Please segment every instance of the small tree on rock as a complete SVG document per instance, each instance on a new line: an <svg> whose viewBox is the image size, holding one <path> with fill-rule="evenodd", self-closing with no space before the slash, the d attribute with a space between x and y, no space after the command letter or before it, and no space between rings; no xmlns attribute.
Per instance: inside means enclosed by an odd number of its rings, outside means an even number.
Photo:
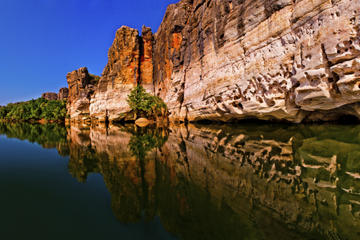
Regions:
<svg viewBox="0 0 360 240"><path fill-rule="evenodd" d="M138 84L131 92L128 96L127 101L129 105L132 110L136 115L136 117L144 117L157 120L159 116L163 118L167 117L167 107L166 105L161 98L152 95L146 92L144 88Z"/></svg>

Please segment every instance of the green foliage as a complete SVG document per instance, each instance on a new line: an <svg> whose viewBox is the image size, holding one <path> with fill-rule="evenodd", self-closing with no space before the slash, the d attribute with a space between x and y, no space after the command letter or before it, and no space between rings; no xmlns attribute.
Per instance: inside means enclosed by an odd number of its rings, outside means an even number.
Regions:
<svg viewBox="0 0 360 240"><path fill-rule="evenodd" d="M27 102L13 103L0 107L0 119L4 120L17 121L27 121L44 119L50 121L63 121L66 116L66 101L52 100L47 100L40 97L39 99L28 101Z"/></svg>
<svg viewBox="0 0 360 240"><path fill-rule="evenodd" d="M166 105L161 98L152 95L146 92L144 88L143 87L138 85L131 92L128 96L128 97L127 101L132 110L139 116L143 116L149 118L155 118L155 119L160 116L162 117L166 117L167 113L167 107Z"/></svg>

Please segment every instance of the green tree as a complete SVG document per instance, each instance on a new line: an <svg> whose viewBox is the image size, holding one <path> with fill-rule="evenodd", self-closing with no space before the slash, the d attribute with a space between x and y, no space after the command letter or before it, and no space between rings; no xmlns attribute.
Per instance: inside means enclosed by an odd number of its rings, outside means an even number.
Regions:
<svg viewBox="0 0 360 240"><path fill-rule="evenodd" d="M146 92L144 88L143 87L138 85L131 92L128 96L127 101L130 107L134 112L137 116L141 116L149 118L157 119L159 117L163 117L164 119L167 115L167 107L166 105L161 98L152 95Z"/></svg>

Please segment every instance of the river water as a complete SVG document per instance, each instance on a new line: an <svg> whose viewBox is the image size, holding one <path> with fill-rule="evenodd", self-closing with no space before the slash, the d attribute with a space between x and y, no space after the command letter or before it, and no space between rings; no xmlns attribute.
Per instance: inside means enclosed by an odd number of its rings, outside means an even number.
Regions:
<svg viewBox="0 0 360 240"><path fill-rule="evenodd" d="M10 124L0 123L0 239L213 239L360 239L360 125L295 125L252 123L245 123L234 125L180 125L167 128L140 128L133 125L98 127L46 125Z"/></svg>

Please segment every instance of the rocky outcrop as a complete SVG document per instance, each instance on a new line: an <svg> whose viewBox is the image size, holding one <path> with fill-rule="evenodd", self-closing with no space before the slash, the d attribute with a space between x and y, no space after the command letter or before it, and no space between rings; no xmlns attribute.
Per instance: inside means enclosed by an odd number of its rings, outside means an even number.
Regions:
<svg viewBox="0 0 360 240"><path fill-rule="evenodd" d="M43 93L41 97L42 98L48 100L58 100L58 95L57 93L47 92L45 93Z"/></svg>
<svg viewBox="0 0 360 240"><path fill-rule="evenodd" d="M96 90L92 99L90 109L92 118L101 122L105 122L108 118L112 121L121 118L122 114L129 112L130 109L126 101L127 96L131 90L139 82L139 61L140 57L139 34L137 30L126 27L122 27L116 32L116 36L112 46L111 47L108 54L109 61L104 70Z"/></svg>
<svg viewBox="0 0 360 240"><path fill-rule="evenodd" d="M109 62L91 100L90 114L93 119L99 121L115 121L130 117L126 97L132 87L142 83L148 91L153 92L164 100L169 107L171 121L197 121L202 120L231 121L250 118L269 120L284 120L294 122L326 120L336 120L343 116L353 116L360 119L360 14L360 2L351 0L226 0L183 0L168 7L163 22L154 37L149 28L144 28L141 38L136 30L125 27L118 29L113 45L109 51Z"/></svg>
<svg viewBox="0 0 360 240"><path fill-rule="evenodd" d="M58 99L61 100L67 100L67 99L69 95L69 89L67 88L61 88L59 91L58 95Z"/></svg>
<svg viewBox="0 0 360 240"><path fill-rule="evenodd" d="M72 121L90 122L90 111L89 109L91 96L95 89L96 81L95 77L90 75L87 68L84 67L67 74L67 80L69 87L69 92L67 104L67 113L71 120Z"/></svg>
<svg viewBox="0 0 360 240"><path fill-rule="evenodd" d="M69 93L69 92L68 88L61 88L59 91L59 93L47 92L42 94L41 98L43 98L47 100L67 100Z"/></svg>
<svg viewBox="0 0 360 240"><path fill-rule="evenodd" d="M152 56L153 36L149 28L143 27L142 38L137 30L123 26L116 32L116 36L108 54L109 61L103 72L102 76L92 99L90 108L91 116L94 120L102 122L107 120L111 121L119 121L123 119L132 119L133 117L130 112L130 108L126 100L129 93L136 85L141 84L150 92L153 92L152 78L153 72Z"/></svg>

